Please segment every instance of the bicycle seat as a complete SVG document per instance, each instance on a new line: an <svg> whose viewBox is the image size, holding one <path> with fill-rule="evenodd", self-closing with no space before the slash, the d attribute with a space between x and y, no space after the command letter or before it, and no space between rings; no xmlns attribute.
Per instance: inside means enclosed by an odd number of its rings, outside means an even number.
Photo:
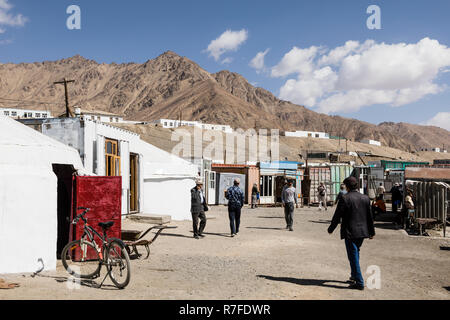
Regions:
<svg viewBox="0 0 450 320"><path fill-rule="evenodd" d="M99 223L98 226L105 230L107 230L113 226L114 224L115 223L111 221L109 222Z"/></svg>

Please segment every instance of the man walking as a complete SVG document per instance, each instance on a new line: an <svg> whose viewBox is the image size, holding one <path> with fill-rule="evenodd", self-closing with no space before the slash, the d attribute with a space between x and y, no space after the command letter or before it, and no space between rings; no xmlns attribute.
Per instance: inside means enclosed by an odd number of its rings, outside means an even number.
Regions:
<svg viewBox="0 0 450 320"><path fill-rule="evenodd" d="M205 208L207 211L207 206L205 198L202 190L203 184L202 180L196 180L196 186L191 191L191 211L193 222L193 231L195 240L200 238L198 237L204 237L203 233L206 223ZM200 218L200 225L198 228L198 221Z"/></svg>
<svg viewBox="0 0 450 320"><path fill-rule="evenodd" d="M321 212L322 208L322 203L326 211L327 209L327 196L326 187L325 187L323 182L321 182L317 190L318 191L319 205L319 209Z"/></svg>
<svg viewBox="0 0 450 320"><path fill-rule="evenodd" d="M240 180L238 178L234 180L234 185L225 191L225 196L228 201L228 209L230 224L231 233L231 237L233 237L239 233L240 220L241 214L241 209L244 203L244 195L243 191L239 188Z"/></svg>
<svg viewBox="0 0 450 320"><path fill-rule="evenodd" d="M287 224L286 229L289 229L289 231L293 231L293 223L294 205L294 201L295 203L296 208L298 208L297 197L296 189L293 187L293 183L291 179L288 182L287 188L284 189L282 193L282 201L284 209L286 222Z"/></svg>
<svg viewBox="0 0 450 320"><path fill-rule="evenodd" d="M360 268L360 249L363 243L364 239L368 238L372 239L375 235L375 231L370 206L370 200L368 196L362 194L357 191L358 183L355 177L350 177L344 180L348 193L343 195L338 205L330 226L328 231L331 235L339 223L341 223L341 239L345 239L347 254L351 269L350 285L349 288L353 289L364 290L364 280Z"/></svg>

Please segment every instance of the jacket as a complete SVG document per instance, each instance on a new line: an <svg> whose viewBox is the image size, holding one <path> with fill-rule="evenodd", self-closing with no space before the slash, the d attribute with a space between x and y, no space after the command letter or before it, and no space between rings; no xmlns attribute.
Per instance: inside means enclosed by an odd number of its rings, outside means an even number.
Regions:
<svg viewBox="0 0 450 320"><path fill-rule="evenodd" d="M338 204L330 226L328 229L329 234L333 232L339 223L341 223L341 239L350 239L369 238L374 236L375 232L369 197L358 192L359 191L354 190L342 196L342 197Z"/></svg>
<svg viewBox="0 0 450 320"><path fill-rule="evenodd" d="M205 211L205 207L207 206L204 194L203 196L203 200L202 202L201 192L203 195L203 192L195 187L191 189L191 213L201 213Z"/></svg>
<svg viewBox="0 0 450 320"><path fill-rule="evenodd" d="M228 201L229 199L228 206L229 208L233 209L242 208L244 204L244 194L242 190L237 186L231 186L227 191L225 196Z"/></svg>

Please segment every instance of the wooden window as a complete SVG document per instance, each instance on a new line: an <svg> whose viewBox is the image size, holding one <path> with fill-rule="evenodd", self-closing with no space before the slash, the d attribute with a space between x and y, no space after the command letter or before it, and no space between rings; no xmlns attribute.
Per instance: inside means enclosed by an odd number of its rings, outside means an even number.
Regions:
<svg viewBox="0 0 450 320"><path fill-rule="evenodd" d="M109 139L105 139L105 149L106 171L106 176L119 176L121 175L120 166L120 160L121 162L118 144L118 141Z"/></svg>

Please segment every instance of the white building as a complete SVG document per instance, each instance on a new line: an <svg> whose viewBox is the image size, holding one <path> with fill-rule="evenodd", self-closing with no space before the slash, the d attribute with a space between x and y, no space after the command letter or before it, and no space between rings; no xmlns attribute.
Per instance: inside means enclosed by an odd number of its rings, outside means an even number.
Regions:
<svg viewBox="0 0 450 320"><path fill-rule="evenodd" d="M74 108L75 114L76 116L81 118L82 119L101 122L106 123L123 123L124 121L123 116L116 114L103 111L95 110L87 110L79 108L75 107L77 108Z"/></svg>
<svg viewBox="0 0 450 320"><path fill-rule="evenodd" d="M322 132L304 131L300 131L290 132L286 131L285 134L286 137L304 137L308 138L308 137L325 139L329 139L329 134L327 133Z"/></svg>
<svg viewBox="0 0 450 320"><path fill-rule="evenodd" d="M6 116L10 117L14 119L40 119L51 118L51 112L47 110L32 110L13 108L0 108L0 114Z"/></svg>
<svg viewBox="0 0 450 320"><path fill-rule="evenodd" d="M213 124L209 124L203 123L199 121L192 121L164 119L160 119L152 121L152 123L162 126L164 128L177 128L183 126L188 126L200 128L204 130L214 130L229 133L233 132L233 130L231 126L227 125Z"/></svg>
<svg viewBox="0 0 450 320"><path fill-rule="evenodd" d="M58 232L58 210L57 206L58 188L58 179L53 166L69 168L70 172L77 171L80 175L84 170L77 150L50 138L8 117L0 115L0 244L0 274L8 273L33 272L44 266L45 270L55 270Z"/></svg>
<svg viewBox="0 0 450 320"><path fill-rule="evenodd" d="M373 145L380 146L382 145L381 142L374 140L367 139L363 139L362 141L361 139L361 143Z"/></svg>
<svg viewBox="0 0 450 320"><path fill-rule="evenodd" d="M21 120L26 124L59 141L78 150L83 163L86 169L100 176L122 176L122 214L140 213L170 215L175 220L191 219L190 208L190 195L189 190L195 185L194 181L197 177L197 167L193 164L158 148L141 140L138 134L104 123L78 118L57 118L44 120Z"/></svg>

